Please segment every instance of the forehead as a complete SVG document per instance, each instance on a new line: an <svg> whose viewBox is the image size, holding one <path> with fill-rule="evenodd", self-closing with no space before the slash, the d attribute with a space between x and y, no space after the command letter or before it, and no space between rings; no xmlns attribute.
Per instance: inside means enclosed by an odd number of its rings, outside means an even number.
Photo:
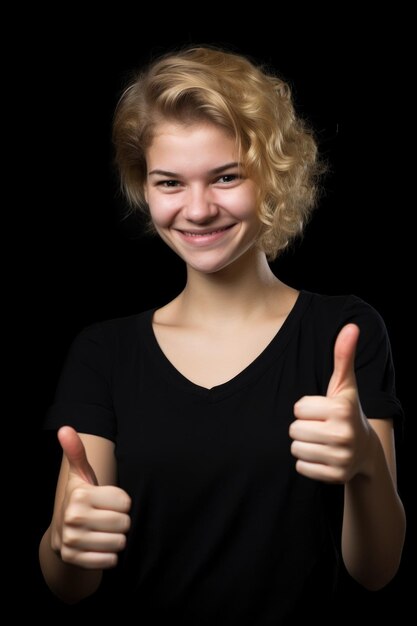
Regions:
<svg viewBox="0 0 417 626"><path fill-rule="evenodd" d="M212 137L217 139L220 138L234 143L234 139L230 132L226 129L209 121L202 121L187 123L176 121L162 120L155 125L153 131L153 137L151 145L156 141L162 137L166 137L182 139L187 139L195 137L204 138Z"/></svg>
<svg viewBox="0 0 417 626"><path fill-rule="evenodd" d="M184 124L164 121L158 124L155 129L152 141L146 153L149 168L157 167L163 169L179 170L183 166L189 167L193 165L197 168L205 167L212 169L226 162L237 160L237 149L236 140L224 129L211 123L202 123Z"/></svg>

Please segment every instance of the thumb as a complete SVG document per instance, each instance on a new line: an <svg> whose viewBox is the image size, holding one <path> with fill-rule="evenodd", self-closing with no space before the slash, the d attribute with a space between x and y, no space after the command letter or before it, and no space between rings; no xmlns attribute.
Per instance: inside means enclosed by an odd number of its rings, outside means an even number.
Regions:
<svg viewBox="0 0 417 626"><path fill-rule="evenodd" d="M63 451L68 461L70 468L70 472L74 473L83 480L92 485L99 485L94 471L88 461L84 445L76 430L69 426L59 428L57 436Z"/></svg>
<svg viewBox="0 0 417 626"><path fill-rule="evenodd" d="M359 327L355 324L349 323L342 328L336 339L334 349L334 369L328 386L327 397L332 397L337 395L346 388L356 388L355 361L355 354L360 331Z"/></svg>

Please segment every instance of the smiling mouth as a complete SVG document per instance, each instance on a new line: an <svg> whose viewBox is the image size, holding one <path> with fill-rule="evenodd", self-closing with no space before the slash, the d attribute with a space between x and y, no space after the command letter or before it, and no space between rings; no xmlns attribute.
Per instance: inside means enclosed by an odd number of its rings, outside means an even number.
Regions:
<svg viewBox="0 0 417 626"><path fill-rule="evenodd" d="M234 224L229 225L224 227L211 230L199 231L193 231L181 230L180 232L184 235L194 237L201 237L214 235L225 231L228 230L234 226Z"/></svg>

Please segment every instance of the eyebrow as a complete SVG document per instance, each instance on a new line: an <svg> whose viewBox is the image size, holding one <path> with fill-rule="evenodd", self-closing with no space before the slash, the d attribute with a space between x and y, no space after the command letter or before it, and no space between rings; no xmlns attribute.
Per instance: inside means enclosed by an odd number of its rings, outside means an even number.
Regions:
<svg viewBox="0 0 417 626"><path fill-rule="evenodd" d="M208 171L208 175L215 175L227 170L237 167L241 167L243 165L238 162L231 162ZM168 177L177 178L180 176L178 173L157 169L151 171L148 175L160 175Z"/></svg>

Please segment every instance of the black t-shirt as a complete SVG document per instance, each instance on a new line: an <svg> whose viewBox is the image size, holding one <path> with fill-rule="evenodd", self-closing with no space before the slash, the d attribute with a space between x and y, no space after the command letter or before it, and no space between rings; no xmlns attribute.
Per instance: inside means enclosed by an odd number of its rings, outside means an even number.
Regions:
<svg viewBox="0 0 417 626"><path fill-rule="evenodd" d="M175 621L184 625L278 625L295 618L300 607L308 606L310 615L323 610L331 593L339 558L340 526L343 487L321 483L297 474L290 450L289 425L294 420L293 404L304 395L325 395L333 367L333 349L336 336L343 325L354 321L361 329L355 364L360 398L364 413L371 418L400 418L403 410L395 394L394 372L388 335L381 316L367 303L355 296L325 296L302 291L282 327L260 355L229 382L207 389L191 382L170 363L158 344L152 328L153 309L127 317L96 323L79 333L71 347L58 384L55 401L47 413L45 426L52 429L68 423L80 432L98 435L114 441L120 486L132 496L132 526L117 571L119 597L134 607L141 624Z"/></svg>

